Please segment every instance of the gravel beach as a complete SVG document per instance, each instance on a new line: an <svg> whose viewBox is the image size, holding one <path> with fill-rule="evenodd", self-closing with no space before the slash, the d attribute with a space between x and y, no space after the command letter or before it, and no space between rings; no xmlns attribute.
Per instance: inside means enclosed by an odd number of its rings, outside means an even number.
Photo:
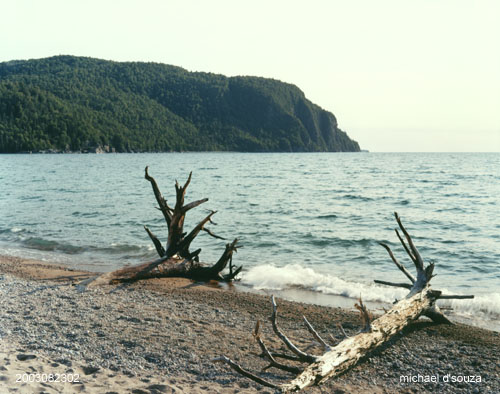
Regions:
<svg viewBox="0 0 500 394"><path fill-rule="evenodd" d="M256 321L261 320L263 337L270 348L285 350L273 334L268 320L271 310L269 297L238 291L234 287L200 284L181 279L155 279L127 285L88 288L77 283L96 274L14 257L0 256L0 392L31 393L193 393L236 393L273 392L238 375L224 365L210 362L217 356L226 355L257 374L268 363L258 356L260 351L252 336ZM368 356L346 374L308 392L317 393L388 393L396 392L500 393L500 333L458 324L451 326L436 325L423 318L410 326L384 346ZM311 344L311 338L301 321L303 314L325 338L339 341L343 338L336 324L341 323L348 335L356 333L361 325L357 314L345 310L286 301L278 299L280 326L296 344L305 349ZM79 382L22 382L23 374L58 374L62 376L78 375ZM260 375L269 380L283 382L292 376L270 369ZM439 381L401 383L402 376L412 379ZM313 347L310 352L321 352Z"/></svg>

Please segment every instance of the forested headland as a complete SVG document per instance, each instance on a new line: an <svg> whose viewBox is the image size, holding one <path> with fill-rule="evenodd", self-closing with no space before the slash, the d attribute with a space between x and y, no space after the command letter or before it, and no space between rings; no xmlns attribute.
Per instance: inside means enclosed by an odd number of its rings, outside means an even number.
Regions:
<svg viewBox="0 0 500 394"><path fill-rule="evenodd" d="M290 152L313 151L360 151L359 145L339 129L334 115L309 101L298 87L272 79L253 77L227 77L213 73L191 72L179 67L156 63L118 62L71 56L58 56L44 59L0 62L0 153L52 151L63 152L105 151L128 152L191 151L241 151L254 152L269 151Z"/></svg>

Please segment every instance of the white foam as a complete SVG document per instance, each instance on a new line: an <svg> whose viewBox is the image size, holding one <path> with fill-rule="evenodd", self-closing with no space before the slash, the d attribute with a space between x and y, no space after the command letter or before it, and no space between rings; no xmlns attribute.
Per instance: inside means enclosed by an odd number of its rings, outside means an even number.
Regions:
<svg viewBox="0 0 500 394"><path fill-rule="evenodd" d="M493 317L500 318L500 293L491 293L487 295L476 295L473 299L455 300L457 299L440 301L440 305L453 308L454 313L477 318L483 317ZM443 291L443 294L451 294L451 291Z"/></svg>
<svg viewBox="0 0 500 394"><path fill-rule="evenodd" d="M340 295L353 298L357 298L361 296L364 301L374 301L392 303L396 298L400 299L408 293L403 289L383 287L373 284L365 284L357 282L345 280L332 275L319 273L310 268L295 264L291 264L280 267L266 264L254 267L244 274L242 278L242 282L255 288L261 290L281 290L295 286L299 286L309 290L316 291L328 294Z"/></svg>
<svg viewBox="0 0 500 394"><path fill-rule="evenodd" d="M284 290L291 287L299 286L305 289L326 294L339 295L354 298L362 297L363 301L367 301L391 303L396 299L401 299L407 295L408 290L372 284L368 284L345 280L332 275L317 272L310 268L295 264L291 264L280 267L269 264L265 264L251 268L242 276L242 283L259 290ZM474 299L454 300L447 300L439 301L439 305L453 308L453 315L461 316L475 320L481 320L498 321L500 317L500 293L491 293L487 295L476 295ZM461 294L454 291L439 288L445 294Z"/></svg>

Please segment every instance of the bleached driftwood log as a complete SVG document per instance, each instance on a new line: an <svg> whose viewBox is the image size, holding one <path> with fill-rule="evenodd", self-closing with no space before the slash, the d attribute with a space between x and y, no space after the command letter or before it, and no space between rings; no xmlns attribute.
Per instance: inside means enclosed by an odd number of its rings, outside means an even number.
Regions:
<svg viewBox="0 0 500 394"><path fill-rule="evenodd" d="M176 202L174 208L170 207L160 191L156 180L150 176L146 166L145 171L145 179L150 182L157 202L168 227L168 237L165 247L147 226L143 226L151 239L159 256L156 260L125 268L101 275L93 280L92 285L135 281L142 279L164 277L183 277L196 280L206 281L213 280L230 282L236 277L243 267L235 268L232 263L232 254L237 251L237 238L227 244L222 255L216 263L210 266L199 261L200 248L190 253L191 243L200 232L204 231L214 238L225 239L216 235L209 229L204 226L208 223L214 224L211 218L217 211L212 211L188 233L184 232L184 225L186 213L190 210L209 200L207 197L184 205L186 190L192 179L192 172L183 186L175 182L176 196ZM222 275L222 271L229 265L229 273Z"/></svg>
<svg viewBox="0 0 500 394"><path fill-rule="evenodd" d="M376 281L393 286L400 286L410 290L409 294L403 299L395 303L393 307L383 315L372 322L371 317L361 300L355 306L360 312L363 322L363 328L357 335L347 338L335 346L330 345L316 332L304 316L307 329L323 348L325 352L320 356L309 354L297 348L277 326L277 306L273 295L272 300L273 311L270 319L275 333L294 355L285 357L307 366L303 367L286 365L276 361L277 355L268 350L259 334L259 322L253 334L270 364L266 369L273 367L293 373L298 375L287 383L278 384L263 379L245 370L241 366L225 356L218 357L212 361L226 363L237 372L261 384L281 392L289 392L298 391L313 385L318 385L331 378L338 376L353 366L364 356L386 342L410 323L423 315L438 323L452 324L436 306L436 300L440 298L470 298L474 296L443 296L440 291L432 290L429 283L433 275L434 263L424 266L423 259L403 225L397 213L395 213L397 223L404 235L406 243L396 228L396 233L404 248L414 264L418 275L414 277L396 258L387 244L381 244L388 252L392 260L411 282L411 284Z"/></svg>

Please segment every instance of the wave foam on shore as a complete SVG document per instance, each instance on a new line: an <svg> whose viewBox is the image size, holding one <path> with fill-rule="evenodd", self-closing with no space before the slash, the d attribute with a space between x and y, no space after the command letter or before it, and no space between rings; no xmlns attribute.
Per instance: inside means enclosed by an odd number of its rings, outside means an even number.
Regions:
<svg viewBox="0 0 500 394"><path fill-rule="evenodd" d="M280 267L269 264L264 264L249 269L242 278L242 283L257 290L272 290L279 291L297 287L309 291L332 295L342 296L355 299L362 297L363 301L391 304L396 299L400 299L406 296L406 289L362 283L354 281L345 280L335 276L318 272L311 268L296 264L290 264ZM439 301L440 306L452 308L451 316L456 316L460 321L466 320L479 326L500 331L498 324L500 317L500 293L491 293L487 295L477 295L472 299ZM445 293L450 294L455 292L440 288Z"/></svg>

